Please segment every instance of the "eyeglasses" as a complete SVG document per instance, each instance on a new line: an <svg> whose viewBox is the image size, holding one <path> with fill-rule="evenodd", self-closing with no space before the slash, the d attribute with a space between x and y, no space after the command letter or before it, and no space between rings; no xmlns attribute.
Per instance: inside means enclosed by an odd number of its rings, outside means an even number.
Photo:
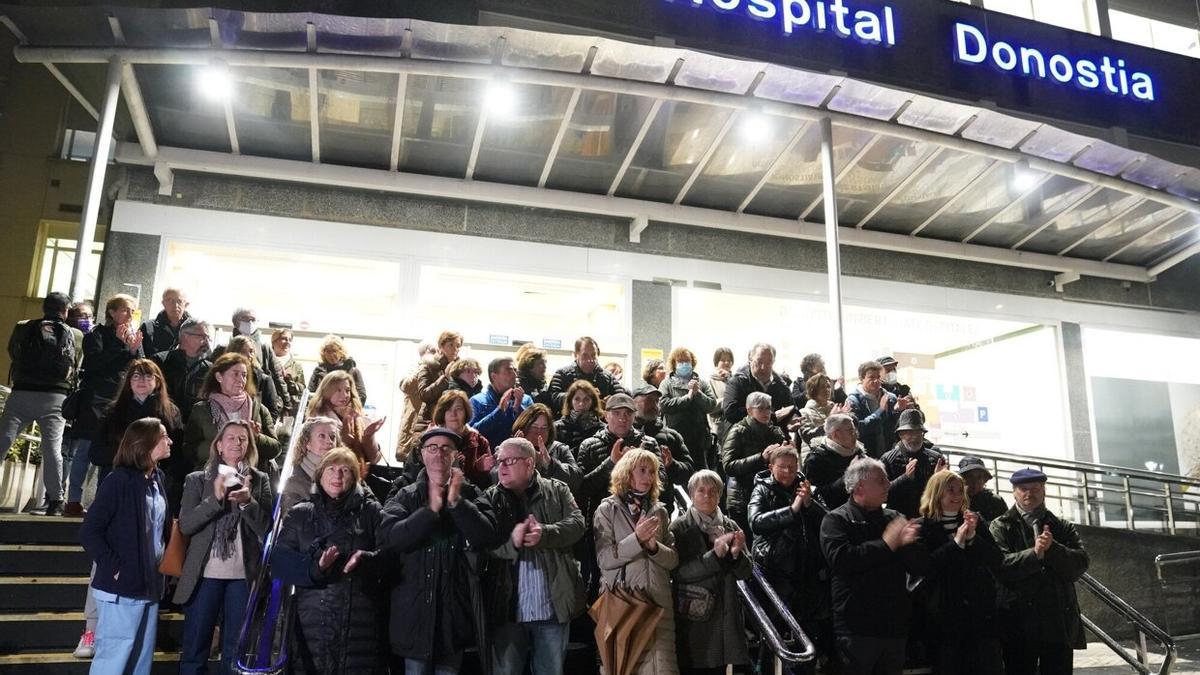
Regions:
<svg viewBox="0 0 1200 675"><path fill-rule="evenodd" d="M134 372L136 373L131 373L129 379L132 381L153 381L156 379L154 375L149 373Z"/></svg>
<svg viewBox="0 0 1200 675"><path fill-rule="evenodd" d="M426 453L433 454L449 453L457 451L457 447L447 444L431 444L429 445L422 446L421 450Z"/></svg>
<svg viewBox="0 0 1200 675"><path fill-rule="evenodd" d="M526 457L508 457L506 458L497 458L497 463L501 466L507 467L511 467L522 461L530 459Z"/></svg>
<svg viewBox="0 0 1200 675"><path fill-rule="evenodd" d="M534 432L545 433L551 428L547 425L531 425L526 428L530 431Z"/></svg>

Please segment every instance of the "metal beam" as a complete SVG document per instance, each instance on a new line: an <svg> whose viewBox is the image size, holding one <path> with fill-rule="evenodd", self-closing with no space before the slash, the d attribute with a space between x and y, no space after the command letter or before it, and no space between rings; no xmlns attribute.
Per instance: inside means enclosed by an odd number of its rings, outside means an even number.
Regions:
<svg viewBox="0 0 1200 675"><path fill-rule="evenodd" d="M809 127L808 122L801 122L796 131L783 149L770 164L762 176L736 209L736 213L742 213L755 198L761 190L769 181L771 177L790 155Z"/></svg>
<svg viewBox="0 0 1200 675"><path fill-rule="evenodd" d="M103 198L105 177L112 143L113 128L120 95L122 62L115 56L108 65L103 110L96 133L92 155L89 161L88 179L80 225L77 237L77 249L73 261L68 293L75 300L86 299L77 296L84 265L92 250L100 205ZM147 161L153 163L154 157L146 157Z"/></svg>
<svg viewBox="0 0 1200 675"><path fill-rule="evenodd" d="M225 118L232 154L236 155L240 154L240 145L236 128L236 123L232 106L232 96L225 96L222 101L223 113Z"/></svg>
<svg viewBox="0 0 1200 675"><path fill-rule="evenodd" d="M538 188L544 188L549 176L563 140L568 129L583 90L577 87L573 90L564 113L563 119L559 127L544 164L538 183Z"/></svg>
<svg viewBox="0 0 1200 675"><path fill-rule="evenodd" d="M978 235L1000 219L1001 216L1014 206L1020 203L1042 187L1047 182L1053 177L1053 174L1046 174L1034 182L1031 187L1024 191L1017 197L990 217L967 236L963 240L964 243L969 243Z"/></svg>
<svg viewBox="0 0 1200 675"><path fill-rule="evenodd" d="M1194 242L1186 247L1168 256L1148 269L1149 275L1153 278L1158 276L1172 267L1190 258L1200 252L1200 242Z"/></svg>
<svg viewBox="0 0 1200 675"><path fill-rule="evenodd" d="M834 357L835 373L841 378L845 373L845 351L843 327L843 312L841 288L841 270L839 241L840 235L838 222L837 201L837 182L840 176L834 176L834 145L831 119L825 118L819 122L821 134L821 163L825 224L825 242L827 258L827 276L829 303L834 325L836 350Z"/></svg>
<svg viewBox="0 0 1200 675"><path fill-rule="evenodd" d="M859 151L838 171L834 180L837 185L852 171L866 154L882 139L882 135L875 135L867 141ZM804 211L800 215L801 220L807 219L820 203L822 203L823 197L818 197L812 201Z"/></svg>
<svg viewBox="0 0 1200 675"><path fill-rule="evenodd" d="M98 121L100 116L99 112L61 71L54 63L44 63L46 68L64 87L68 92L84 109L92 118Z"/></svg>
<svg viewBox="0 0 1200 675"><path fill-rule="evenodd" d="M876 204L856 225L856 229L861 229L896 197L922 176L924 173L943 152L945 148L938 147L927 157L919 163L917 167Z"/></svg>
<svg viewBox="0 0 1200 675"><path fill-rule="evenodd" d="M139 143L147 156L153 157L157 152L157 146L152 127L136 75L131 64L123 63L121 71L122 94L131 117Z"/></svg>
<svg viewBox="0 0 1200 675"><path fill-rule="evenodd" d="M1102 261L1107 262L1129 249L1135 246L1155 234L1172 225L1179 220L1189 215L1187 212L1182 212L1170 218L1126 244L1104 258Z"/></svg>
<svg viewBox="0 0 1200 675"><path fill-rule="evenodd" d="M1131 205L1117 212L1117 214L1108 220L1097 226L1092 228L1068 246L1056 254L1061 257L1091 237L1096 232L1117 222L1131 213L1140 206L1145 203L1145 200L1135 200Z"/></svg>
<svg viewBox="0 0 1200 675"><path fill-rule="evenodd" d="M116 159L123 164L152 166L159 161L174 169L354 189L362 189L497 204L514 205L632 220L640 216L659 221L787 238L824 242L826 237L824 225L788 219L742 214L626 198L459 179L362 168L248 156L235 157L225 153L160 147L157 159L145 158L135 144L120 144ZM915 240L907 235L845 229L839 231L840 242L846 245L1058 272L1077 271L1084 275L1140 282L1151 280L1141 267L1069 258L930 239Z"/></svg>
<svg viewBox="0 0 1200 675"><path fill-rule="evenodd" d="M487 105L480 105L480 112L465 172L465 179L469 181L473 180L473 176L477 163L483 137L486 129L486 125L489 115L489 110Z"/></svg>
<svg viewBox="0 0 1200 675"><path fill-rule="evenodd" d="M308 68L309 92L310 135L312 163L320 163L319 101L319 76L317 67Z"/></svg>
<svg viewBox="0 0 1200 675"><path fill-rule="evenodd" d="M736 110L731 112L713 140L702 156L698 160L695 167L677 195L673 203L677 205L681 203L703 171L725 137L736 122L740 112Z"/></svg>
<svg viewBox="0 0 1200 675"><path fill-rule="evenodd" d="M930 141L948 148L1010 162L1025 159L1032 170L1046 171L1074 179L1120 190L1200 214L1200 203L1100 173L963 138L839 112L758 99L754 97L628 80L554 71L497 67L489 64L473 64L360 55L244 50L96 48L18 47L13 49L16 60L22 63L105 63L116 54L131 63L179 64L204 65L221 58L232 66L341 69L369 72L404 73L491 81L501 72L513 83L580 88L739 109L753 108L765 114L811 120L826 116L839 125L916 141Z"/></svg>
<svg viewBox="0 0 1200 675"><path fill-rule="evenodd" d="M655 98L642 124L618 170L607 192L607 196L613 196L618 188L650 128L658 114L664 102L663 98Z"/></svg>
<svg viewBox="0 0 1200 675"><path fill-rule="evenodd" d="M1092 197L1104 188L1096 186L1086 192L1060 212L1048 220L1043 224L1011 246L1011 250L1017 249L1035 237L1053 224L1073 213Z"/></svg>
<svg viewBox="0 0 1200 675"><path fill-rule="evenodd" d="M403 133L403 118L407 89L408 75L401 72L398 76L396 103L394 111L393 128L389 165L391 171L398 171L399 162Z"/></svg>
<svg viewBox="0 0 1200 675"><path fill-rule="evenodd" d="M1003 161L997 161L990 164L940 207L924 221L908 234L911 236L916 236L939 218L963 197L967 193L993 174L996 169L1004 165Z"/></svg>

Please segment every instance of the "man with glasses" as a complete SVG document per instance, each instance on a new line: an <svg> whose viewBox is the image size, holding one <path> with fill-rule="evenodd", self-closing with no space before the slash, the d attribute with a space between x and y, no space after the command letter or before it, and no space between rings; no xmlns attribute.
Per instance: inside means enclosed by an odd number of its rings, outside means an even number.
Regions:
<svg viewBox="0 0 1200 675"><path fill-rule="evenodd" d="M471 397L473 427L488 440L491 447L495 448L511 435L512 426L523 410L534 404L532 400L517 383L518 373L513 359L509 357L502 357L491 360L488 366L489 387Z"/></svg>
<svg viewBox="0 0 1200 675"><path fill-rule="evenodd" d="M505 533L499 531L491 504L453 465L463 439L455 432L443 427L433 427L423 432L418 444L424 466L414 482L394 492L386 502L378 532L379 545L400 557L403 574L391 590L390 644L393 654L404 659L406 675L451 675L460 671L465 649L474 645L483 652L485 622L482 593L476 570L480 569L479 553L503 544Z"/></svg>
<svg viewBox="0 0 1200 675"><path fill-rule="evenodd" d="M178 342L173 348L153 354L151 358L158 364L163 373L171 400L179 409L182 421L185 424L193 406L197 399L205 376L212 364L210 357L211 325L206 321L193 317L189 317L180 325Z"/></svg>
<svg viewBox="0 0 1200 675"><path fill-rule="evenodd" d="M523 438L511 438L502 442L496 452L499 482L485 492L504 531L511 531L506 541L490 551L484 582L492 636L493 672L497 675L523 675L528 665L533 675L561 675L567 649L570 619L583 610L585 602L583 585L572 547L584 536L584 518L567 485L559 480L539 476L535 470L536 450L531 442Z"/></svg>
<svg viewBox="0 0 1200 675"><path fill-rule="evenodd" d="M143 335L143 346L146 354L164 353L177 345L183 322L190 317L187 311L189 304L187 297L179 288L166 288L161 297L162 309L154 319L145 321L140 328Z"/></svg>
<svg viewBox="0 0 1200 675"><path fill-rule="evenodd" d="M1074 583L1088 569L1089 557L1075 528L1071 523L1055 516L1045 506L1047 476L1037 469L1023 468L1014 472L1010 478L1013 488L1014 506L990 524L990 530L1005 559L997 576L1001 584L1000 595L1005 661L1009 675L1055 675L1071 673L1073 668L1073 649L1084 649L1086 645Z"/></svg>

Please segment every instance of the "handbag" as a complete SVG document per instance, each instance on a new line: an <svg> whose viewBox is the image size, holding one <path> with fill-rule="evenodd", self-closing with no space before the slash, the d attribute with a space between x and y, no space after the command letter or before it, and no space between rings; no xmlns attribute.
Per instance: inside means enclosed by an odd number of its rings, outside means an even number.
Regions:
<svg viewBox="0 0 1200 675"><path fill-rule="evenodd" d="M676 602L676 614L682 618L694 622L705 622L711 618L715 605L715 594L707 588L696 584L681 583L677 585Z"/></svg>
<svg viewBox="0 0 1200 675"><path fill-rule="evenodd" d="M159 572L165 575L175 577L181 577L190 537L183 535L178 517L172 520L170 538L158 568Z"/></svg>

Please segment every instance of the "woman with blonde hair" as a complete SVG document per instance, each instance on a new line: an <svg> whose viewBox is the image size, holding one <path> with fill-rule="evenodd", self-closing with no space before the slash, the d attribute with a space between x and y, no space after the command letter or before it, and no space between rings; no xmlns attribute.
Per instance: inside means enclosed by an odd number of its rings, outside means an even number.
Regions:
<svg viewBox="0 0 1200 675"><path fill-rule="evenodd" d="M179 583L173 596L175 603L183 606L185 616L179 672L186 674L206 672L217 617L222 617L220 672L227 672L235 656L237 639L245 613L251 583L257 576L265 536L270 528L273 497L270 480L267 474L254 468L257 461L254 430L248 420L226 421L211 444L209 458L204 469L189 474L185 481L180 519L181 532L190 538Z"/></svg>
<svg viewBox="0 0 1200 675"><path fill-rule="evenodd" d="M308 387L310 392L316 392L320 384L327 374L337 371L343 371L350 375L356 393L361 404L365 404L367 399L367 392L361 372L357 367L356 362L349 356L343 338L331 334L324 337L319 348L320 358L310 377Z"/></svg>
<svg viewBox="0 0 1200 675"><path fill-rule="evenodd" d="M386 417L369 423L363 413L363 407L355 388L352 375L346 371L334 370L324 376L310 400L307 412L308 417L322 416L335 418L341 422L341 445L351 449L359 458L361 467L360 477L366 475L367 465L377 462L381 456L381 449L376 435L386 421Z"/></svg>
<svg viewBox="0 0 1200 675"><path fill-rule="evenodd" d="M930 659L937 674L966 673L997 675L1003 672L995 573L999 570L1004 558L983 518L971 511L964 481L961 476L948 470L935 472L927 483L920 502L920 540L930 553L930 569L919 587L917 599L924 616L925 639L930 647Z"/></svg>
<svg viewBox="0 0 1200 675"><path fill-rule="evenodd" d="M295 504L307 500L310 494L317 467L326 453L338 446L341 436L341 422L336 418L324 416L315 416L305 419L295 445L291 458L293 469L281 492L281 500L280 512L285 513Z"/></svg>
<svg viewBox="0 0 1200 675"><path fill-rule="evenodd" d="M677 667L671 573L679 564L667 512L658 499L662 486L659 476L659 459L654 453L639 448L626 451L612 470L609 495L600 504L593 519L594 536L602 588L608 590L620 583L631 589L644 591L664 612L655 630L654 639L636 665L637 675L678 675Z"/></svg>

